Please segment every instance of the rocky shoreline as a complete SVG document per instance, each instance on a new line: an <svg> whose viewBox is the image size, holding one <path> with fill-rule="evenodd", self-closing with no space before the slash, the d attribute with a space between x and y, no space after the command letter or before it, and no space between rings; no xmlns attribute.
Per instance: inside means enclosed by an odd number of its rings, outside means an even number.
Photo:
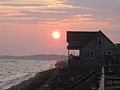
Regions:
<svg viewBox="0 0 120 90"><path fill-rule="evenodd" d="M87 65L83 65L83 63L79 66L75 64L74 66L65 66L65 63L64 65L62 61L62 64L61 62L59 62L56 64L56 68L55 68L41 72L38 73L33 77L20 83L20 84L13 86L10 88L6 90L67 90L67 88L72 84L70 83L74 83L75 79L76 80L87 71L88 71L90 67L84 67ZM62 65L63 66L65 67L62 67L61 68L61 63Z"/></svg>
<svg viewBox="0 0 120 90"><path fill-rule="evenodd" d="M40 72L38 72L35 76L28 79L29 80L22 81L22 82L7 89L5 90L45 90L43 89L47 90L44 88L47 88L47 83L53 79L54 78L56 78L56 76L59 76L60 72L59 73L60 67L64 67L67 63L64 61L58 61L57 63L56 61L55 68L48 70Z"/></svg>
<svg viewBox="0 0 120 90"><path fill-rule="evenodd" d="M58 70L55 68L53 69L48 70L41 72L37 73L35 76L29 79L24 81L17 85L11 87L11 88L5 90L39 90L39 88L43 87L41 86L45 84L44 83L50 79L51 77L55 76L55 73L56 75Z"/></svg>

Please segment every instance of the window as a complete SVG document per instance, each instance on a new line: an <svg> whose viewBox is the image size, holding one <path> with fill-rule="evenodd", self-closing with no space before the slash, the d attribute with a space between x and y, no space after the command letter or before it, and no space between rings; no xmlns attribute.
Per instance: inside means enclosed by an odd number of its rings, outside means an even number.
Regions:
<svg viewBox="0 0 120 90"><path fill-rule="evenodd" d="M97 39L97 44L100 45L102 44L102 39L100 38Z"/></svg>
<svg viewBox="0 0 120 90"><path fill-rule="evenodd" d="M110 50L108 50L108 56L111 56L112 55L112 51Z"/></svg>
<svg viewBox="0 0 120 90"><path fill-rule="evenodd" d="M102 56L111 56L112 55L112 51L110 50L105 50L102 52Z"/></svg>
<svg viewBox="0 0 120 90"><path fill-rule="evenodd" d="M80 50L69 50L69 54L73 54L75 56L79 56L80 54Z"/></svg>
<svg viewBox="0 0 120 90"><path fill-rule="evenodd" d="M95 51L94 50L90 50L90 59L95 59Z"/></svg>
<svg viewBox="0 0 120 90"><path fill-rule="evenodd" d="M107 50L105 50L102 52L102 56L106 56L107 54Z"/></svg>

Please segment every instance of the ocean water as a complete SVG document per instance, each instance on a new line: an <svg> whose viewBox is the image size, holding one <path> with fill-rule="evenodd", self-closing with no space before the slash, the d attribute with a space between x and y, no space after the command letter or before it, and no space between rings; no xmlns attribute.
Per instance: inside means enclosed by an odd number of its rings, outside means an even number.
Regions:
<svg viewBox="0 0 120 90"><path fill-rule="evenodd" d="M54 68L54 66L57 61L58 60L17 60L13 59L15 60L0 60L0 90L4 90L10 87L11 86L15 85L31 77L32 77L38 72L44 71L49 69Z"/></svg>

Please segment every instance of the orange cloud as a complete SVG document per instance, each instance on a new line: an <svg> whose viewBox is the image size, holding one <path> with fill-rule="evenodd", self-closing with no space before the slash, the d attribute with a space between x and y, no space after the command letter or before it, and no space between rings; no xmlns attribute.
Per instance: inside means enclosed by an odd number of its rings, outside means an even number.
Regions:
<svg viewBox="0 0 120 90"><path fill-rule="evenodd" d="M79 7L70 5L60 4L55 4L53 5L49 5L45 7L48 8L61 8L59 9L66 8L81 8Z"/></svg>
<svg viewBox="0 0 120 90"><path fill-rule="evenodd" d="M82 14L78 15L73 15L76 17L87 16L94 16L91 14Z"/></svg>
<svg viewBox="0 0 120 90"><path fill-rule="evenodd" d="M27 20L32 19L41 19L37 17L0 17L0 20L24 20L29 19Z"/></svg>
<svg viewBox="0 0 120 90"><path fill-rule="evenodd" d="M59 8L57 9L70 8L81 8L79 7L70 5L60 4L54 4L52 5L39 6L0 6L0 9L5 9L3 10L8 9L45 9L52 8L50 9L54 8L56 9Z"/></svg>
<svg viewBox="0 0 120 90"><path fill-rule="evenodd" d="M67 0L10 0L12 1L6 0L6 2L4 2L0 1L0 4L56 4L63 3Z"/></svg>
<svg viewBox="0 0 120 90"><path fill-rule="evenodd" d="M58 11L46 10L28 10L31 12L40 12L53 13L67 13L67 11Z"/></svg>
<svg viewBox="0 0 120 90"><path fill-rule="evenodd" d="M17 13L21 11L15 10L0 10L0 13Z"/></svg>
<svg viewBox="0 0 120 90"><path fill-rule="evenodd" d="M8 16L19 15L28 15L24 13L6 13L8 14L4 14L0 16Z"/></svg>
<svg viewBox="0 0 120 90"><path fill-rule="evenodd" d="M75 18L71 19L65 19L62 21L67 22L80 22L84 21L95 20L94 18Z"/></svg>

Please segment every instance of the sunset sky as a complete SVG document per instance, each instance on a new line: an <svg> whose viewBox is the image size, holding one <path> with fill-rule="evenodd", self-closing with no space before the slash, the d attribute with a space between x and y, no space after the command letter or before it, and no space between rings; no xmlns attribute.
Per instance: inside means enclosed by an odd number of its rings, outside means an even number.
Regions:
<svg viewBox="0 0 120 90"><path fill-rule="evenodd" d="M101 30L115 43L116 43L120 42L120 0L0 0L0 55L21 55L42 54L67 54L67 52L66 45L67 47L66 38L66 31L74 30L81 31L96 31ZM60 34L60 39L53 39L52 34L55 31L59 31L61 35Z"/></svg>

